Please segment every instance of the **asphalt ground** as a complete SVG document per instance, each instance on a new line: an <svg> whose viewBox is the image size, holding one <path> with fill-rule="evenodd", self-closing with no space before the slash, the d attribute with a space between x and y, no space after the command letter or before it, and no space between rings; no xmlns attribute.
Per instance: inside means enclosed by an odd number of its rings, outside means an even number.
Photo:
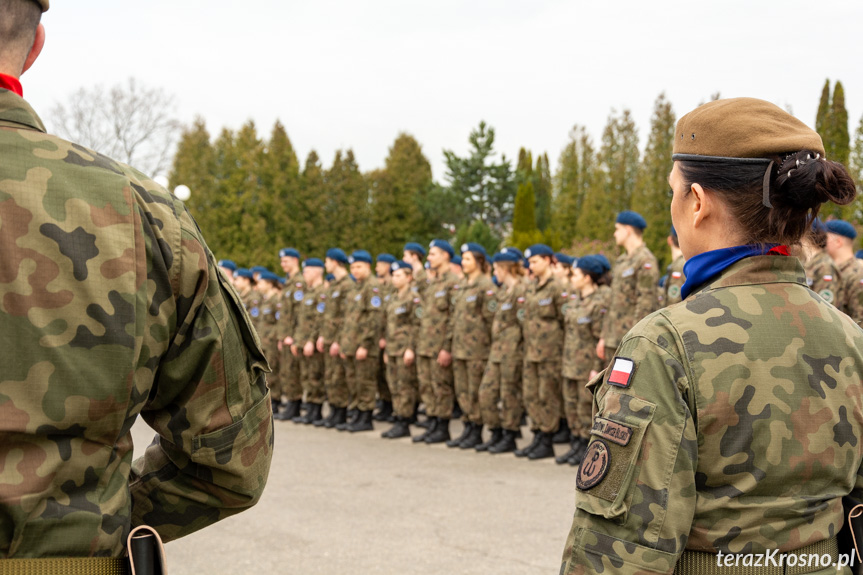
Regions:
<svg viewBox="0 0 863 575"><path fill-rule="evenodd" d="M379 437L391 424L375 422L376 431L353 434L276 420L274 456L268 484L260 503L251 509L166 546L168 569L172 575L209 573L386 574L506 575L557 574L574 509L576 467L555 464L553 459L529 461L509 453L494 455L438 445L412 444L409 438L390 440ZM133 429L136 451L145 449L154 434L140 419ZM530 441L531 433L524 427L520 447ZM452 422L452 434L461 432L461 423ZM565 445L554 446L559 455L569 448ZM424 430L412 426L414 436Z"/></svg>

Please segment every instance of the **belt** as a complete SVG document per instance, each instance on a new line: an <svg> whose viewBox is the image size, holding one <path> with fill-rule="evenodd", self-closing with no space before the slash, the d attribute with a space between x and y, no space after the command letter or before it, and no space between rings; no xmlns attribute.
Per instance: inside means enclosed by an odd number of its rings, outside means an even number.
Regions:
<svg viewBox="0 0 863 575"><path fill-rule="evenodd" d="M124 558L25 558L23 559L8 559L0 560L0 575L128 575L128 561Z"/></svg>
<svg viewBox="0 0 863 575"><path fill-rule="evenodd" d="M809 565L808 555L829 555L834 565L838 560L838 545L836 537L828 539L791 551L776 553L775 558L778 564L780 556L786 556L781 566L775 565L771 562L767 565L753 566L736 565L726 566L717 564L717 555L713 553L685 550L678 561L674 571L674 575L799 575L816 572L824 568L820 563L816 566ZM793 555L807 560L807 566L787 566L788 558ZM759 556L764 554L755 554Z"/></svg>

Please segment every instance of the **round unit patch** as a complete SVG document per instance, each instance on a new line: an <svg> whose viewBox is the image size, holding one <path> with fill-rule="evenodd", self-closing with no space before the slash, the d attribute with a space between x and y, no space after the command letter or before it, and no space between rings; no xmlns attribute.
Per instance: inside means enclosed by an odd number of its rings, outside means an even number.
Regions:
<svg viewBox="0 0 863 575"><path fill-rule="evenodd" d="M304 296L304 293L301 291L296 291L294 294L294 300L298 302L302 300Z"/></svg>
<svg viewBox="0 0 863 575"><path fill-rule="evenodd" d="M678 297L680 294L680 287L675 285L676 286L670 286L668 289L668 296L674 298Z"/></svg>
<svg viewBox="0 0 863 575"><path fill-rule="evenodd" d="M493 313L498 309L498 302L495 300L490 300L487 305L488 310Z"/></svg>
<svg viewBox="0 0 863 575"><path fill-rule="evenodd" d="M418 306L419 307L416 307L414 312L416 317L421 319L423 316L423 308Z"/></svg>
<svg viewBox="0 0 863 575"><path fill-rule="evenodd" d="M819 292L819 294L827 303L831 303L832 304L834 300L834 296L833 292L829 289L824 289Z"/></svg>
<svg viewBox="0 0 863 575"><path fill-rule="evenodd" d="M377 308L381 306L381 298L378 296L373 296L370 301L372 307Z"/></svg>
<svg viewBox="0 0 863 575"><path fill-rule="evenodd" d="M517 312L517 316L518 320L523 321L525 317L525 310L523 309L519 309Z"/></svg>
<svg viewBox="0 0 863 575"><path fill-rule="evenodd" d="M579 467L576 480L577 488L585 491L590 489L598 484L603 480L609 468L610 462L610 452L607 443L603 440L599 439L595 439L589 446Z"/></svg>
<svg viewBox="0 0 863 575"><path fill-rule="evenodd" d="M325 310L325 303L321 302L317 304L316 309L318 313L323 313Z"/></svg>

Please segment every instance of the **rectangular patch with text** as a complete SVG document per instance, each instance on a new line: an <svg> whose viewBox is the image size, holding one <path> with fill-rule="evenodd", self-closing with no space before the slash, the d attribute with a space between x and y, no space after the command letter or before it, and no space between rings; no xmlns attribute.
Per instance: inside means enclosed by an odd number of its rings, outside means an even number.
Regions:
<svg viewBox="0 0 863 575"><path fill-rule="evenodd" d="M594 421L593 426L590 433L608 440L622 446L626 446L629 442L633 433L632 428L623 424L607 419L600 417L596 417Z"/></svg>

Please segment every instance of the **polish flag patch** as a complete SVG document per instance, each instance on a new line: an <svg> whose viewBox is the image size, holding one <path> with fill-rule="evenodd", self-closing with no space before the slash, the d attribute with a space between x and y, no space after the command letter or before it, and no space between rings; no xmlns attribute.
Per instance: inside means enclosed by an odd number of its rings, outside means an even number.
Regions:
<svg viewBox="0 0 863 575"><path fill-rule="evenodd" d="M649 263L645 263L643 266L644 269L648 269L648 270L652 268L652 264L648 262Z"/></svg>
<svg viewBox="0 0 863 575"><path fill-rule="evenodd" d="M829 282L833 280L833 276L831 275L824 275L822 279L826 282Z"/></svg>
<svg viewBox="0 0 863 575"><path fill-rule="evenodd" d="M679 279L681 276L682 278L682 273L678 271L675 271L671 273L672 278Z"/></svg>
<svg viewBox="0 0 863 575"><path fill-rule="evenodd" d="M633 360L621 357L615 357L613 363L610 375L607 380L609 384L624 388L628 388L633 374L635 365Z"/></svg>

